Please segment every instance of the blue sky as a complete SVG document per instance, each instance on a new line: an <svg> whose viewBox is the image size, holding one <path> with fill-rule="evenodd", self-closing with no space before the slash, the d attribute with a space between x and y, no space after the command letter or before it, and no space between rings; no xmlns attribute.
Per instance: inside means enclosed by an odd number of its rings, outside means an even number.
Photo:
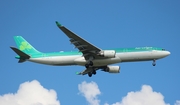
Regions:
<svg viewBox="0 0 180 105"><path fill-rule="evenodd" d="M37 93L35 100L45 100L53 103L53 100L58 100L61 105L68 105L72 104L81 105L94 104L105 105L103 104L110 105L116 103L116 105L131 105L129 104L124 104L123 97L126 97L128 102L128 93L133 94L132 96L137 97L135 94L139 92L143 94L143 88L151 93L159 93L157 97L164 97L163 102L167 104L174 105L174 104L179 105L177 100L180 100L180 72L178 67L179 63L179 56L180 52L179 48L180 30L180 0L175 0L171 1L167 0L152 0L146 1L142 0L110 1L85 1L81 0L77 1L60 1L56 0L52 1L35 0L27 1L21 0L15 1L1 0L0 3L0 40L1 38L0 45L1 50L0 54L1 58L0 75L0 104L7 102L11 103L14 99L23 101L23 105L28 104L23 95L27 96L28 100L32 98L32 93ZM76 66L65 66L63 67L42 65L29 62L18 64L15 58L16 54L8 46L16 46L12 36L21 35L37 49L42 52L69 51L76 50L73 45L71 45L66 35L57 28L54 21L58 21L69 29L95 45L102 49L109 48L140 47L145 46L162 47L171 52L171 55L163 59L157 61L156 67L153 67L151 62L122 63L116 64L122 67L120 74L111 74L104 72L98 71L96 76L91 77L75 75L75 72L84 70L84 67ZM146 98L146 95L142 96L141 100L145 99L147 102L151 102L149 97L156 97L152 95ZM44 95L43 94L47 95L48 99L38 99ZM13 93L13 98L12 97L5 101L5 97L10 97L10 93ZM133 98L133 104L139 99ZM37 101L44 104L41 105L46 105L45 102ZM26 93L26 89L31 92ZM56 101L54 105L59 105ZM164 104L157 104L160 105L166 105ZM83 91L84 88L87 91ZM133 91L135 93L129 93Z"/></svg>

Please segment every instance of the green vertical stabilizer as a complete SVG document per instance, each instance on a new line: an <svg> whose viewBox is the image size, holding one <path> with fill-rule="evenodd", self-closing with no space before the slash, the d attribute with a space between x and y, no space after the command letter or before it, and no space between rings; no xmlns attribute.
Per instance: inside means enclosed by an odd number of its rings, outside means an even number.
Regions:
<svg viewBox="0 0 180 105"><path fill-rule="evenodd" d="M14 36L14 39L19 50L20 50L26 53L27 54L28 54L41 53L37 50L31 45L21 36Z"/></svg>

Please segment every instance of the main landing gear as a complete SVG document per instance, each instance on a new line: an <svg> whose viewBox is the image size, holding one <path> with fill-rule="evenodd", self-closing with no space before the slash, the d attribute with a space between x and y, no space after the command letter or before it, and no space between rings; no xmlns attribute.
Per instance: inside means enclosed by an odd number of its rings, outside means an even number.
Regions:
<svg viewBox="0 0 180 105"><path fill-rule="evenodd" d="M155 66L156 66L156 60L154 58L152 65Z"/></svg>
<svg viewBox="0 0 180 105"><path fill-rule="evenodd" d="M93 73L95 76L96 72L96 71L93 67L93 63L94 62L90 61L86 64L85 63L85 67L88 69L91 65L92 69L91 67L92 71L93 72L89 72L88 74L89 78L90 76L91 78Z"/></svg>
<svg viewBox="0 0 180 105"><path fill-rule="evenodd" d="M89 72L88 75L90 77L92 77L92 73Z"/></svg>
<svg viewBox="0 0 180 105"><path fill-rule="evenodd" d="M93 66L93 62L91 61L95 58L92 56L90 56L86 65L85 63L85 67L88 68L90 67L88 66Z"/></svg>
<svg viewBox="0 0 180 105"><path fill-rule="evenodd" d="M90 67L88 66L93 66L93 62L91 61L89 61L86 65L85 63L85 67L88 68Z"/></svg>
<svg viewBox="0 0 180 105"><path fill-rule="evenodd" d="M93 56L89 57L89 61L88 59L87 65L86 63L85 66L88 70L88 68L93 70L89 70L91 71L88 73L89 78L90 76L91 78L93 73L95 76L96 72L95 68L93 68L93 61L91 61L95 58ZM90 67L92 68L89 68Z"/></svg>
<svg viewBox="0 0 180 105"><path fill-rule="evenodd" d="M96 75L94 74L96 74L96 70L92 70L94 71L88 73L88 76L91 77L92 77L92 74Z"/></svg>

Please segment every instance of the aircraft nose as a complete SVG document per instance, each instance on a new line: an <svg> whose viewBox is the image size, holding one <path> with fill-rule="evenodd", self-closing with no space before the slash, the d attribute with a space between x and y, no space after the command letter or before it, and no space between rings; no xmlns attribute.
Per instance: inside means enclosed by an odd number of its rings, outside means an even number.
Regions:
<svg viewBox="0 0 180 105"><path fill-rule="evenodd" d="M165 56L167 56L171 54L169 51L165 51Z"/></svg>

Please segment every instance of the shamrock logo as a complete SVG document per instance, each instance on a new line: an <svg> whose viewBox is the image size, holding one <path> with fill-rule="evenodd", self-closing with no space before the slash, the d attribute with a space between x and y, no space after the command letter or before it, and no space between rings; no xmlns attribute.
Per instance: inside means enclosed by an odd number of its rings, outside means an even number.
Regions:
<svg viewBox="0 0 180 105"><path fill-rule="evenodd" d="M22 42L20 46L20 50L22 50L22 51L26 49L29 50L33 47L31 46L26 42Z"/></svg>

